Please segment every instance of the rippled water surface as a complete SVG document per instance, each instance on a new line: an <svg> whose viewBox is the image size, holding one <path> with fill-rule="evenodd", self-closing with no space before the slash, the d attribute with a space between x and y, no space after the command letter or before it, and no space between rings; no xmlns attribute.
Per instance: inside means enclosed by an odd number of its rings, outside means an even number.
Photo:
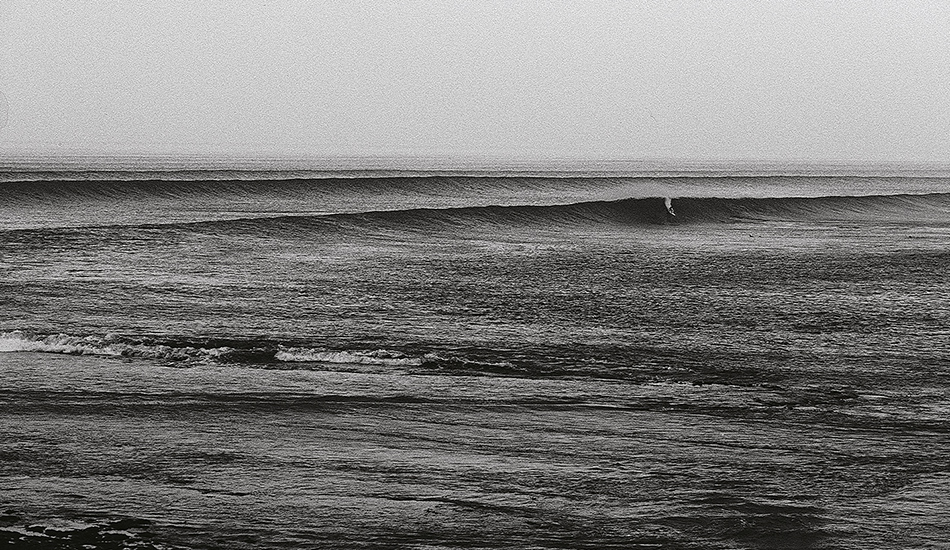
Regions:
<svg viewBox="0 0 950 550"><path fill-rule="evenodd" d="M589 169L581 177L510 174L339 174L221 171L112 171L62 172L20 161L0 176L0 542L30 548L942 548L950 528L950 277L950 181L937 174L762 176L724 173L668 176Z"/></svg>

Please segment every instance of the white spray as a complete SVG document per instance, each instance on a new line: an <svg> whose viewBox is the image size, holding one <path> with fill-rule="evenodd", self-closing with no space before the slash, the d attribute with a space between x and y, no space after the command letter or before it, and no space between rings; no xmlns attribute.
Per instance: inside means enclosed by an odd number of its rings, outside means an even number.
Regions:
<svg viewBox="0 0 950 550"><path fill-rule="evenodd" d="M676 215L672 207L672 200L669 196L664 199L665 206L670 216L674 216L675 217Z"/></svg>

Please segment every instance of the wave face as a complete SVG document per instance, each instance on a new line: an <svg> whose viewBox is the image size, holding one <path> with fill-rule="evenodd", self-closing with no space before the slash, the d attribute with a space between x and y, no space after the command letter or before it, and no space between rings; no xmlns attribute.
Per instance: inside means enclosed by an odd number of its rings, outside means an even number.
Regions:
<svg viewBox="0 0 950 550"><path fill-rule="evenodd" d="M683 204L682 214L691 219L792 215L788 208L799 208L798 215L856 213L862 208L875 209L875 205L840 204L841 212L814 203L795 205L782 200L827 197L921 195L947 192L948 179L942 177L735 175L657 176L589 173L542 176L514 172L500 176L490 171L479 174L383 173L370 176L363 171L327 171L317 173L289 170L90 171L0 172L0 230L109 225L168 224L294 216L372 213L382 211L431 210L458 210L483 207L520 207L506 216L539 219L543 216L524 207L561 207L550 214L574 222L590 219L617 220L629 223L662 223L664 211L657 213L652 204L636 204L638 200L666 198L682 204L694 199L707 201L693 205ZM715 197L727 201L750 199L745 203L709 201ZM756 203L761 199L776 199L777 204ZM613 203L626 200L615 207L587 203ZM469 218L480 216L479 212L469 212Z"/></svg>
<svg viewBox="0 0 950 550"><path fill-rule="evenodd" d="M797 221L801 222L950 223L950 194L796 198L661 198L627 199L544 206L495 206L437 209L419 209L311 216L288 216L208 222L178 227L190 231L225 233L231 231L272 232L299 232L344 231L369 234L390 231L446 231L461 233L473 229L529 228L550 229L581 229L588 230L705 224Z"/></svg>
<svg viewBox="0 0 950 550"><path fill-rule="evenodd" d="M451 208L422 208L314 215L274 215L167 224L139 223L133 219L126 223L98 228L162 230L189 233L232 234L254 234L289 237L322 234L371 235L396 232L438 232L462 236L475 230L482 231L524 229L596 231L600 229L613 231L631 228L691 226L703 224L729 224L762 222L865 223L950 224L950 193L919 195L835 196L813 197L745 198L658 197L537 206L484 206Z"/></svg>
<svg viewBox="0 0 950 550"><path fill-rule="evenodd" d="M772 221L791 220L834 221L864 221L883 220L899 222L912 222L916 220L950 220L950 193L915 195L831 196L819 197L747 198L732 199L712 198L685 198L672 200L677 219L722 222L727 221Z"/></svg>

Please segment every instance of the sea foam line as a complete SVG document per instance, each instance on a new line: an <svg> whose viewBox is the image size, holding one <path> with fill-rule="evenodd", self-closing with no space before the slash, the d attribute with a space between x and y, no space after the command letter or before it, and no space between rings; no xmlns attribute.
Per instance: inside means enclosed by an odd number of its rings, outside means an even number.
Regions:
<svg viewBox="0 0 950 550"><path fill-rule="evenodd" d="M333 350L324 348L291 347L282 345L241 349L228 346L205 347L195 346L180 346L135 342L131 342L118 335L94 336L78 336L66 334L38 335L23 331L0 332L0 352L29 352L116 357L128 357L204 363L269 363L274 362L297 363L316 363L393 366L419 366L426 362L426 358L408 356L400 352L382 349L370 350Z"/></svg>
<svg viewBox="0 0 950 550"><path fill-rule="evenodd" d="M324 347L289 346L275 343L250 340L240 342L228 341L229 345L202 345L182 340L181 345L149 342L147 338L137 339L114 334L77 336L64 333L52 334L39 334L28 331L16 330L0 333L0 353L28 352L120 358L133 358L175 362L181 366L202 366L239 365L271 367L283 364L282 370L312 369L317 365L332 365L391 368L399 370L407 368L421 367L432 372L465 374L492 373L525 374L528 370L501 358L474 358L452 353L430 351L426 353L411 354L389 349L332 349Z"/></svg>
<svg viewBox="0 0 950 550"><path fill-rule="evenodd" d="M287 362L313 362L341 364L383 365L394 366L420 366L425 361L421 358L410 357L398 352L387 350L357 351L338 351L309 348L289 347L280 347L274 356L278 361Z"/></svg>
<svg viewBox="0 0 950 550"><path fill-rule="evenodd" d="M179 347L157 344L147 344L124 342L117 335L95 336L75 336L67 334L35 335L21 331L0 333L0 352L36 352L78 355L90 355L120 357L132 357L175 360L211 359L223 356L234 349L226 347L204 348L187 346Z"/></svg>

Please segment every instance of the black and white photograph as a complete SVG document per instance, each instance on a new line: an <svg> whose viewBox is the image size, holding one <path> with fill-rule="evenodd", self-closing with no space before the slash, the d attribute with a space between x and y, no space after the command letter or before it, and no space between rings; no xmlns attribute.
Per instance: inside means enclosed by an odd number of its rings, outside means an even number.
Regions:
<svg viewBox="0 0 950 550"><path fill-rule="evenodd" d="M0 550L772 550L950 550L950 3L943 0L151 0L0 0Z"/></svg>

